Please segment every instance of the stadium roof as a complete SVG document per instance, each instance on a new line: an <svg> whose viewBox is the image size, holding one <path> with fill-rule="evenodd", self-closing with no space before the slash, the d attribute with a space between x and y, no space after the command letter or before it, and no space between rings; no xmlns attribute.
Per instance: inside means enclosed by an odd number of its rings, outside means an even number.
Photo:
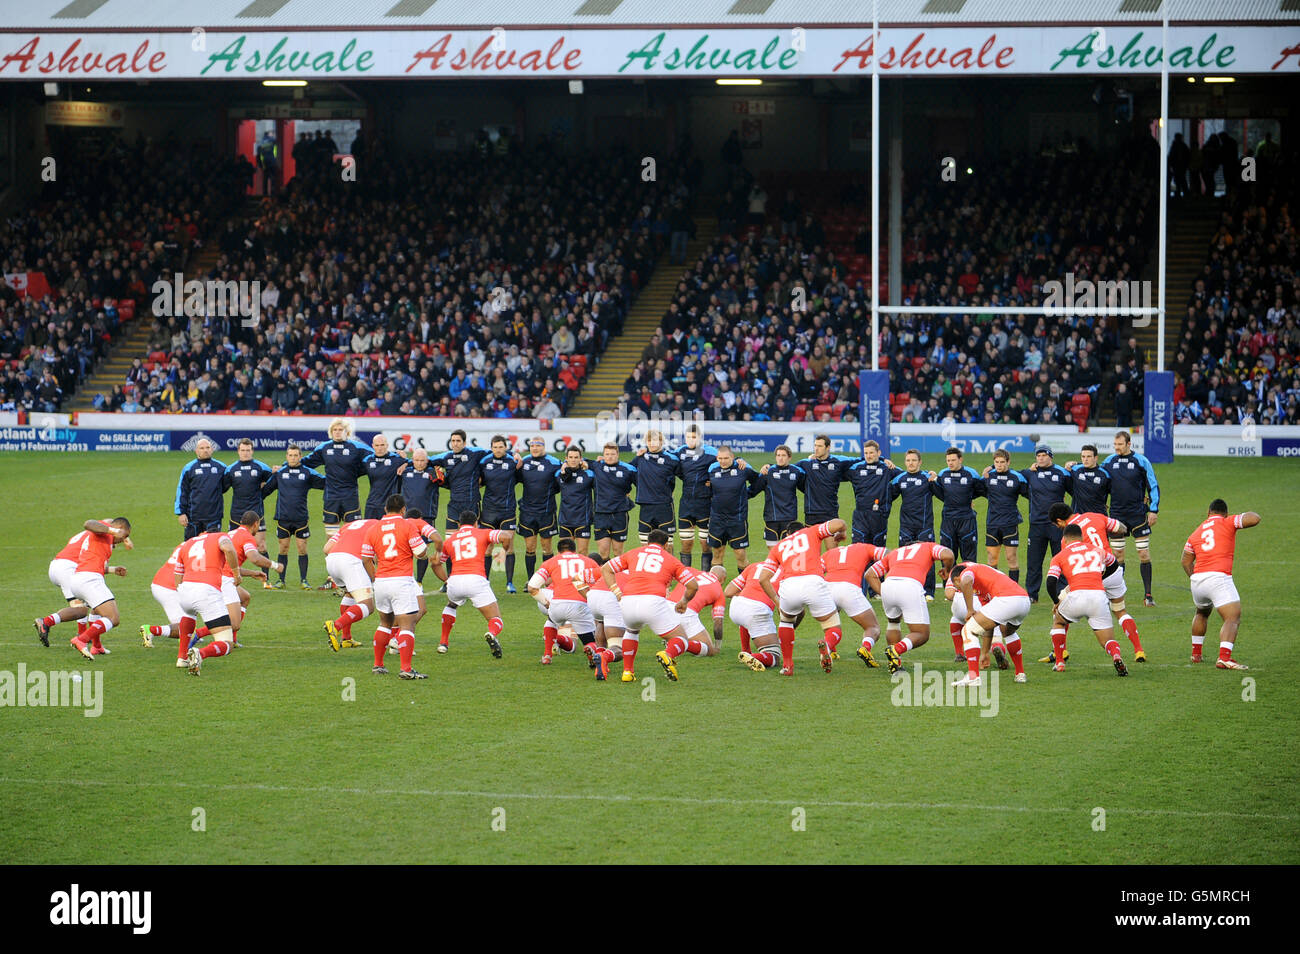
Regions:
<svg viewBox="0 0 1300 954"><path fill-rule="evenodd" d="M9 0L0 21L0 32L70 30L90 32L130 29L169 30L211 29L272 30L293 28L390 29L453 27L692 26L805 25L870 24L872 13L870 0L487 0L210 0L161 3L155 0ZM1068 4L1047 4L1039 0L879 0L881 24L949 26L983 24L1013 25L1076 24L1104 25L1160 22L1160 0L1073 0ZM1170 0L1170 20L1176 23L1300 23L1300 0Z"/></svg>

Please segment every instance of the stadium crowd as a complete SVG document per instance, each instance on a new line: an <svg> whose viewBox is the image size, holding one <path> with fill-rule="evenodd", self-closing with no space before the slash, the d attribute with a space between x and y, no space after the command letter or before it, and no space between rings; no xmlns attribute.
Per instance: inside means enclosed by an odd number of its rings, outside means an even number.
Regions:
<svg viewBox="0 0 1300 954"><path fill-rule="evenodd" d="M232 162L138 138L133 145L114 139L108 149L91 155L74 151L54 152L54 177L36 204L9 217L0 227L0 263L5 274L27 274L30 293L22 297L6 283L0 289L0 409L53 412L85 380L132 315L147 305L154 281L184 267L191 252L237 199L238 184L249 171ZM31 279L39 273L50 293Z"/></svg>
<svg viewBox="0 0 1300 954"><path fill-rule="evenodd" d="M690 185L684 177L643 183L634 156L614 148L581 157L560 156L545 142L485 157L477 151L411 160L383 157L359 159L356 182L343 182L337 166L310 163L276 198L263 201L254 214L230 225L220 237L221 256L208 279L261 281L261 317L256 329L244 329L239 319L208 316L155 321L148 360L138 362L128 376L129 393L111 395L109 407L141 411L273 410L314 414L410 414L479 417L555 417L563 413L610 336L620 332L631 297L647 281L667 241L674 205L689 206ZM691 169L684 153L664 163L664 168Z"/></svg>
<svg viewBox="0 0 1300 954"><path fill-rule="evenodd" d="M1140 402L1144 361L1135 339L1120 335L1118 318L1082 318L1070 323L1040 317L980 314L980 306L1044 304L1043 284L1073 271L1076 280L1130 280L1139 276L1154 238L1153 188L1159 153L1136 145L1117 158L1096 156L1084 146L1052 153L971 162L979 176L918 186L904 215L904 304L971 306L970 315L882 317L881 351L891 372L896 420L998 423L1079 423L1077 393L1087 394L1081 419L1097 414L1099 394L1112 394L1119 423L1126 427ZM704 410L709 419L746 420L850 419L858 398L856 372L870 364L869 236L857 213L838 211L862 206L862 189L851 183L828 203L786 188L784 201L771 212L766 196L780 187L750 182L727 194L718 210L721 236L683 275L659 329L625 383L623 402L650 412Z"/></svg>
<svg viewBox="0 0 1300 954"><path fill-rule="evenodd" d="M1208 250L1206 263L1195 280L1176 359L1175 418L1183 423L1266 424L1300 424L1300 272L1300 239L1293 213L1300 193L1295 184L1296 155L1293 150L1279 157L1279 165L1255 188L1243 188L1230 195L1230 204Z"/></svg>

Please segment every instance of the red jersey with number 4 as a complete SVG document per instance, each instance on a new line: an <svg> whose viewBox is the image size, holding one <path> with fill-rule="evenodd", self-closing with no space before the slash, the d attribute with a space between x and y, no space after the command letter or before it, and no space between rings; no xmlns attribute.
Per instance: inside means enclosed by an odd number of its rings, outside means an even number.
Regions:
<svg viewBox="0 0 1300 954"><path fill-rule="evenodd" d="M415 554L425 545L414 522L399 516L389 516L375 522L367 531L362 547L362 557L376 560L375 578L390 578L413 577Z"/></svg>
<svg viewBox="0 0 1300 954"><path fill-rule="evenodd" d="M779 567L784 578L806 575L821 575L822 571L820 556L820 541L832 535L827 523L821 523L814 527L807 527L783 539L771 548L766 559L772 566Z"/></svg>
<svg viewBox="0 0 1300 954"><path fill-rule="evenodd" d="M909 578L923 584L934 562L942 559L945 549L942 545L931 543L912 543L889 552L883 559L878 559L870 568L879 577Z"/></svg>
<svg viewBox="0 0 1300 954"><path fill-rule="evenodd" d="M1048 577L1064 578L1071 591L1104 591L1103 573L1107 563L1106 552L1084 541L1074 541L1064 545L1051 562Z"/></svg>
<svg viewBox="0 0 1300 954"><path fill-rule="evenodd" d="M184 568L181 559L181 551L185 544L183 543L175 548L167 560L159 569L152 580L152 584L158 585L171 590L176 590L175 575L179 566L182 573Z"/></svg>
<svg viewBox="0 0 1300 954"><path fill-rule="evenodd" d="M773 567L771 563L766 560L760 563L749 564L738 578L743 581L744 585L739 595L746 598L759 602L771 609L775 609L775 605L769 598L756 578L756 574L760 567L766 567L768 571L768 579L774 590L779 593L781 574L779 567Z"/></svg>
<svg viewBox="0 0 1300 954"><path fill-rule="evenodd" d="M960 576L960 580L972 582L974 593L983 604L997 597L1028 597L1027 591L1005 574L993 567L982 564L967 564L966 568Z"/></svg>
<svg viewBox="0 0 1300 954"><path fill-rule="evenodd" d="M245 528L240 526L228 534L239 558L239 562L241 566L249 555L258 552L254 536ZM223 576L233 578L233 572L228 565L223 572Z"/></svg>
<svg viewBox="0 0 1300 954"><path fill-rule="evenodd" d="M1235 533L1243 527L1243 514L1229 516L1211 515L1189 537L1184 548L1184 553L1193 553L1195 557L1193 573L1219 572L1231 575L1235 550Z"/></svg>
<svg viewBox="0 0 1300 954"><path fill-rule="evenodd" d="M449 575L474 575L486 578L483 562L489 550L490 544L498 542L502 536L502 531L476 527L461 527L449 536L443 544L442 552L453 560Z"/></svg>
<svg viewBox="0 0 1300 954"><path fill-rule="evenodd" d="M183 583L203 583L219 589L227 563L226 555L221 547L222 540L231 544L230 537L224 533L204 533L181 545L181 560L184 567Z"/></svg>
<svg viewBox="0 0 1300 954"><path fill-rule="evenodd" d="M877 561L884 559L888 553L887 549L864 543L857 543L847 546L839 547L826 552L822 557L822 575L830 582L847 582L860 586L868 566Z"/></svg>
<svg viewBox="0 0 1300 954"><path fill-rule="evenodd" d="M723 586L712 573L687 567L690 577L696 580L698 587L696 594L687 606L689 610L697 613L706 607L712 605L712 614L715 619L725 618L725 599L723 595ZM682 596L679 585L674 585L668 594L668 600L675 602Z"/></svg>
<svg viewBox="0 0 1300 954"><path fill-rule="evenodd" d="M374 519L362 519L349 522L342 527L334 534L330 538L333 542L330 553L335 554L342 553L361 558L366 536L369 531L378 521Z"/></svg>
<svg viewBox="0 0 1300 954"><path fill-rule="evenodd" d="M629 574L626 585L619 584L623 595L647 595L666 596L668 585L675 579L684 584L691 580L686 567L659 544L649 544L618 556L607 563L616 574L625 568Z"/></svg>
<svg viewBox="0 0 1300 954"><path fill-rule="evenodd" d="M1081 527L1084 542L1101 549L1108 554L1112 552L1109 542L1109 532L1116 532L1121 525L1119 521L1098 513L1092 512L1080 514L1074 514L1067 521L1067 525L1076 525Z"/></svg>
<svg viewBox="0 0 1300 954"><path fill-rule="evenodd" d="M73 561L77 563L76 572L89 572L103 574L111 557L113 538L112 534L96 533L84 530L71 538L66 546L56 555L56 559ZM111 518L104 518L99 521L108 525Z"/></svg>
<svg viewBox="0 0 1300 954"><path fill-rule="evenodd" d="M552 599L586 602L586 595L576 589L575 584L580 581L591 588L601 576L599 564L589 557L575 552L567 552L547 558L537 570L543 581L543 586L550 585L553 591Z"/></svg>

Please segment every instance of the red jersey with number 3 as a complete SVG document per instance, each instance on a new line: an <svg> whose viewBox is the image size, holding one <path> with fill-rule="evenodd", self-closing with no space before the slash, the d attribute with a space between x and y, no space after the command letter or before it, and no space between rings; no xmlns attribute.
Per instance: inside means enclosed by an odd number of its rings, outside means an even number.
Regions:
<svg viewBox="0 0 1300 954"><path fill-rule="evenodd" d="M474 575L486 578L483 562L491 544L500 541L503 532L477 527L461 527L449 536L443 544L442 552L453 560L449 575Z"/></svg>
<svg viewBox="0 0 1300 954"><path fill-rule="evenodd" d="M1074 514L1067 521L1067 525L1078 525L1082 530L1084 542L1101 549L1108 554L1112 552L1109 542L1109 532L1116 532L1121 525L1119 521L1098 513L1092 512L1080 514Z"/></svg>
<svg viewBox="0 0 1300 954"><path fill-rule="evenodd" d="M813 527L807 527L781 540L768 551L767 562L780 568L783 577L787 578L805 575L821 575L820 541L832 535L826 522Z"/></svg>
<svg viewBox="0 0 1300 954"><path fill-rule="evenodd" d="M882 559L877 560L870 568L875 571L878 577L908 578L923 584L934 562L942 559L945 549L942 545L922 542L909 544L891 551Z"/></svg>
<svg viewBox="0 0 1300 954"><path fill-rule="evenodd" d="M339 529L330 539L334 541L330 553L335 554L342 553L361 558L366 536L369 531L378 521L374 519L362 519L349 522Z"/></svg>
<svg viewBox="0 0 1300 954"><path fill-rule="evenodd" d="M414 577L415 551L425 545L414 522L400 516L388 516L375 522L367 531L362 548L362 558L373 558L376 562L375 578L391 578Z"/></svg>
<svg viewBox="0 0 1300 954"><path fill-rule="evenodd" d="M619 585L623 595L645 595L666 596L668 585L675 579L684 584L691 580L686 567L670 553L658 544L649 544L618 556L607 563L616 574L625 568L629 573L627 585Z"/></svg>
<svg viewBox="0 0 1300 954"><path fill-rule="evenodd" d="M181 545L181 558L184 568L184 583L202 583L220 589L223 575L227 565L226 555L221 547L222 540L231 544L230 537L224 533L204 533Z"/></svg>
<svg viewBox="0 0 1300 954"><path fill-rule="evenodd" d="M159 569L152 580L152 584L158 585L170 590L176 590L175 576L178 566L182 573L184 568L181 562L181 551L185 544L183 543L175 548L167 560Z"/></svg>
<svg viewBox="0 0 1300 954"><path fill-rule="evenodd" d="M696 580L698 588L694 598L688 603L688 610L698 613L706 607L712 605L712 615L716 620L725 617L725 599L723 595L723 586L712 573L687 567L690 577ZM675 603L682 595L678 586L674 585L668 594L668 598Z"/></svg>
<svg viewBox="0 0 1300 954"><path fill-rule="evenodd" d="M575 584L580 581L591 587L601 576L599 564L589 557L575 552L566 552L549 558L542 563L538 570L544 585L550 584L553 590L552 599L586 602L586 595L577 590Z"/></svg>
<svg viewBox="0 0 1300 954"><path fill-rule="evenodd" d="M1005 574L993 567L982 564L971 563L966 566L959 579L968 580L972 583L974 593L983 604L997 597L1028 597L1027 591Z"/></svg>
<svg viewBox="0 0 1300 954"><path fill-rule="evenodd" d="M228 534L239 558L239 565L242 565L250 553L258 553L255 538L246 528L240 526ZM228 565L223 572L223 576L233 578L233 572Z"/></svg>
<svg viewBox="0 0 1300 954"><path fill-rule="evenodd" d="M1064 545L1051 562L1048 577L1064 578L1071 591L1104 591L1103 573L1107 563L1105 551L1086 542L1074 541Z"/></svg>
<svg viewBox="0 0 1300 954"><path fill-rule="evenodd" d="M822 575L830 582L846 582L860 586L868 566L887 557L888 549L864 543L856 543L848 546L836 548L826 552L822 557Z"/></svg>
<svg viewBox="0 0 1300 954"><path fill-rule="evenodd" d="M1217 572L1231 575L1235 550L1235 533L1243 527L1243 514L1233 516L1211 515L1191 535L1185 544L1184 552L1195 554L1194 573Z"/></svg>

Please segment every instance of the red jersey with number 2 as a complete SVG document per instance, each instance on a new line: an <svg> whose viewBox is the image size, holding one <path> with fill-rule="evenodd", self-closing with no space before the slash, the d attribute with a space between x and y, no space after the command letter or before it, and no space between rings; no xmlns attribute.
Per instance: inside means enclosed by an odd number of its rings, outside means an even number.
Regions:
<svg viewBox="0 0 1300 954"><path fill-rule="evenodd" d="M367 532L362 548L362 557L376 560L375 579L384 578L413 577L415 552L425 544L414 522L399 516L388 516L372 525Z"/></svg>

